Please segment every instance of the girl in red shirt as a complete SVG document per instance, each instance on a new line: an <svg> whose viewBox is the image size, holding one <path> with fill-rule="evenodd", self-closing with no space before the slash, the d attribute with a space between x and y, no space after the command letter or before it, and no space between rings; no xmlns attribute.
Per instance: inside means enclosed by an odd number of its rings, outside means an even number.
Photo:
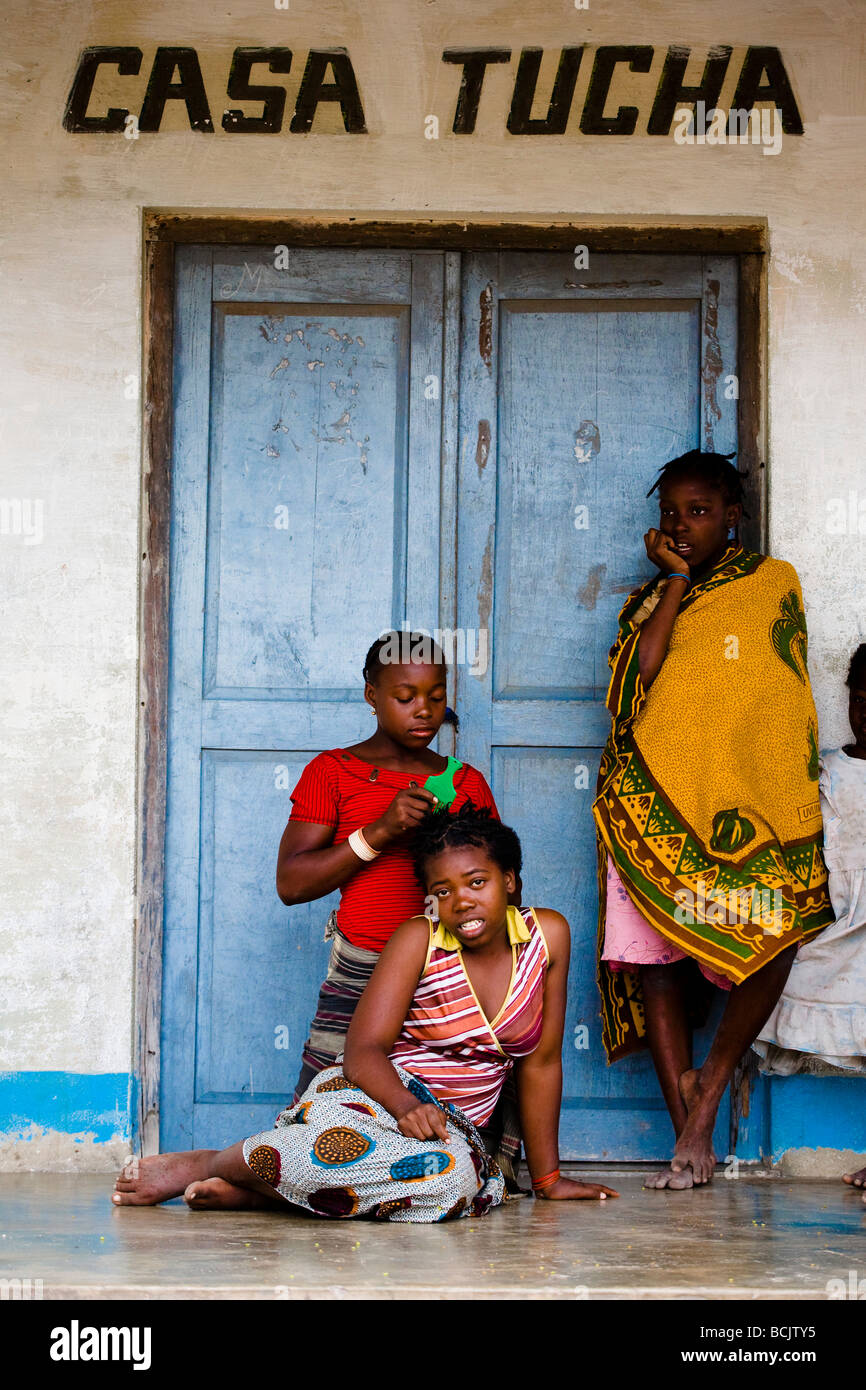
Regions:
<svg viewBox="0 0 866 1390"><path fill-rule="evenodd" d="M305 1048L295 1095L297 1101L318 1071L333 1065L343 1049L349 1022L384 945L401 922L426 910L424 893L416 877L405 839L437 800L423 781L454 766L453 785L457 795L447 809L452 812L469 801L498 815L492 793L484 777L475 768L442 757L428 748L443 723L457 721L446 705L446 669L442 650L423 633L388 632L371 645L364 664L364 697L378 721L374 733L361 743L320 753L304 770L292 795L293 809L279 848L276 891L287 906L311 901L341 889L340 905L329 919L326 938L334 938L328 970Z"/></svg>

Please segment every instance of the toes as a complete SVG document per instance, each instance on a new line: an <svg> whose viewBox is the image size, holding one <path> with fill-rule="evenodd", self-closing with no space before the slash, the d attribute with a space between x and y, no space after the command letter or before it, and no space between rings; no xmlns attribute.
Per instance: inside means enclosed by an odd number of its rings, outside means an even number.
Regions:
<svg viewBox="0 0 866 1390"><path fill-rule="evenodd" d="M189 1207L196 1210L209 1208L215 1204L215 1192L210 1181L195 1180L188 1185L183 1194L184 1200Z"/></svg>
<svg viewBox="0 0 866 1390"><path fill-rule="evenodd" d="M691 1188L694 1184L695 1178L688 1168L685 1168L677 1171L673 1171L668 1186L671 1190L686 1190Z"/></svg>
<svg viewBox="0 0 866 1390"><path fill-rule="evenodd" d="M644 1187L653 1190L662 1190L669 1186L674 1176L672 1170L666 1170L653 1175L644 1182Z"/></svg>
<svg viewBox="0 0 866 1390"><path fill-rule="evenodd" d="M687 1173L690 1180L684 1184L678 1184L678 1187L709 1184L713 1178L715 1167L715 1156L712 1152L706 1156L701 1156L700 1151L694 1152L686 1150L684 1156L675 1152L671 1165L671 1169L674 1174L681 1176Z"/></svg>
<svg viewBox="0 0 866 1390"><path fill-rule="evenodd" d="M692 1188L696 1179L688 1166L676 1167L673 1162L670 1169L654 1175L644 1183L644 1188L659 1190L686 1190Z"/></svg>

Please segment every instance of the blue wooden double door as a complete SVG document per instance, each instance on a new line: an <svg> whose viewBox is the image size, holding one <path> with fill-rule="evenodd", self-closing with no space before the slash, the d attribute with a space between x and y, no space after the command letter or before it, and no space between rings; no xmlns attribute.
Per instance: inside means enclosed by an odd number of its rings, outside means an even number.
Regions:
<svg viewBox="0 0 866 1390"><path fill-rule="evenodd" d="M291 1093L328 953L322 930L337 896L287 910L273 887L277 848L299 772L316 752L365 738L372 722L362 698L361 666L368 644L385 628L404 626L452 635L451 699L462 720L454 752L487 774L501 811L523 841L525 901L565 912L573 931L561 1130L563 1157L591 1160L658 1159L670 1153L670 1127L648 1056L605 1066L595 980L597 897L592 800L606 732L607 655L624 595L649 574L641 537L658 513L646 494L662 462L692 447L736 448L736 262L730 258L643 256L577 256L530 252L460 252L191 246L179 249L176 276L170 601L169 720L161 1119L162 1148L221 1146L268 1125ZM716 1140L727 1154L729 1116L724 1106Z"/></svg>

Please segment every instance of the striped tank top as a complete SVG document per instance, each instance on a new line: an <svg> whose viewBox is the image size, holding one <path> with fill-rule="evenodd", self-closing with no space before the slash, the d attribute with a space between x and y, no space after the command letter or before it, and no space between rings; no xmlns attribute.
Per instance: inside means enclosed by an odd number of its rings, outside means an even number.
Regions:
<svg viewBox="0 0 866 1390"><path fill-rule="evenodd" d="M543 990L549 956L546 941L533 908L507 907L508 934L512 952L512 977L503 1005L493 1020L486 1018L463 964L461 943L442 925L428 916L430 939L426 961L401 1031L389 1058L426 1083L440 1100L453 1102L477 1125L484 1125L492 1114L513 1059L529 1055L537 1046L542 1034Z"/></svg>

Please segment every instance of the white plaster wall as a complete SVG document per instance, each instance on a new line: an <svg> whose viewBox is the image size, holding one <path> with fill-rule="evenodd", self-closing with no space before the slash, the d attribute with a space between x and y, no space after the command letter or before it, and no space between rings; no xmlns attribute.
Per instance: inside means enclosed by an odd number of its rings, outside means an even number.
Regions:
<svg viewBox="0 0 866 1390"><path fill-rule="evenodd" d="M265 0L235 0L230 8L197 0L6 0L0 122L12 173L3 195L1 497L44 501L44 539L29 546L22 536L0 535L4 627L0 751L5 782L0 839L0 950L8 1002L0 1023L0 1068L122 1072L130 1067L134 909L137 610L140 447L139 403L126 395L141 366L141 208L442 212L767 216L770 228L770 548L798 567L810 613L812 667L824 745L846 737L842 682L849 651L866 636L866 536L827 533L825 499L866 487L861 452L866 291L858 240L864 212L863 150L866 138L862 0L731 0L723 8L692 0L591 0L588 12L565 0L412 0L360 5L341 0L291 0L288 12ZM644 122L667 43L693 44L698 80L708 43L767 43L781 47L807 129L771 158L756 148L687 148L659 138L587 139L575 131L591 65L585 59L566 136L510 138L504 130L519 49L528 43L551 49L541 75L550 77L563 43L651 42L658 47L653 73L642 80ZM344 43L354 59L370 135L232 136L219 129L231 52L237 44L281 44L295 49L286 127L308 48ZM94 95L138 111L156 44L192 44L202 60L217 133L207 136L186 129L183 107L151 137L67 135L60 123L80 49L108 43L140 45L145 53L142 77L100 82ZM510 44L512 65L488 71L476 135L450 134L460 70L440 62L444 46ZM424 116L440 115L441 139L424 139Z"/></svg>

